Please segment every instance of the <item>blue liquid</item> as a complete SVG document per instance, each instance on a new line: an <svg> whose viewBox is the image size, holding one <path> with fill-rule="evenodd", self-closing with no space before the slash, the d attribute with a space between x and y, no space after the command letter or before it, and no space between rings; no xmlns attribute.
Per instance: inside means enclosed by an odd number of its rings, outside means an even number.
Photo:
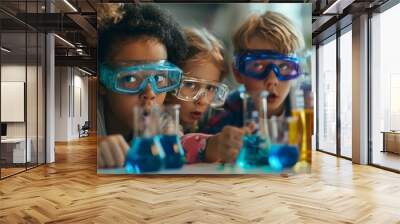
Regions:
<svg viewBox="0 0 400 224"><path fill-rule="evenodd" d="M130 149L128 151L125 163L125 169L130 173L137 173L157 171L161 169L163 164L163 160L164 154L163 150L160 146L159 137L148 137L144 138L135 138Z"/></svg>
<svg viewBox="0 0 400 224"><path fill-rule="evenodd" d="M268 165L269 160L268 159L268 145L266 144L266 140L257 135L247 135L243 137L243 145L239 153L236 163L239 167L244 168L252 168L252 167Z"/></svg>
<svg viewBox="0 0 400 224"><path fill-rule="evenodd" d="M164 135L160 137L160 141L165 153L164 164L166 169L167 168L180 168L184 165L185 161L185 157L183 149L181 145L179 137L176 135Z"/></svg>
<svg viewBox="0 0 400 224"><path fill-rule="evenodd" d="M272 169L276 170L280 170L284 168L290 168L296 164L299 158L299 151L297 147L296 146L280 144L272 144L271 146L270 144L269 157L269 163Z"/></svg>

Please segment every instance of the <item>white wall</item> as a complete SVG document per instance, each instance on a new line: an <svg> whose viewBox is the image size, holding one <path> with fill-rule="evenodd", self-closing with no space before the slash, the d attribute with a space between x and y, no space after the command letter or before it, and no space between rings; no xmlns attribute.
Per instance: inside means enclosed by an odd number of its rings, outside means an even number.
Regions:
<svg viewBox="0 0 400 224"><path fill-rule="evenodd" d="M25 64L16 64L3 64L1 67L1 81L24 82L26 83L26 104L22 109L24 114L26 111L27 119L23 122L7 122L7 138L25 138L25 134L29 140L30 138L31 148L32 162L36 162L36 157L39 158L39 163L44 163L44 152L45 148L44 135L45 134L44 127L45 123L44 116L44 84L43 80L44 76L41 65L38 67L29 65L25 68ZM1 110L8 110L11 108L1 108Z"/></svg>
<svg viewBox="0 0 400 224"><path fill-rule="evenodd" d="M69 71L67 67L56 67L55 70L55 141L68 141L68 115L69 117L68 110L68 106L69 108L68 101L69 100L68 91L69 80L68 71Z"/></svg>
<svg viewBox="0 0 400 224"><path fill-rule="evenodd" d="M26 82L25 78L26 72L25 64L23 65L14 64L10 64L8 65L2 65L1 68L1 81L13 81ZM10 137L25 137L25 123L23 122L10 122L12 123L7 123L7 136ZM5 110L8 108L1 108L1 110ZM32 68L28 68L29 71Z"/></svg>
<svg viewBox="0 0 400 224"><path fill-rule="evenodd" d="M7 65L2 65L1 68L1 80L4 81L20 81L25 82L25 64L23 65L14 64L11 64Z"/></svg>
<svg viewBox="0 0 400 224"><path fill-rule="evenodd" d="M81 72L75 68L69 67L56 67L56 77L55 108L55 122L56 124L55 141L70 141L79 137L78 128L78 124L83 125L88 119L88 78L83 76Z"/></svg>
<svg viewBox="0 0 400 224"><path fill-rule="evenodd" d="M74 84L73 82L74 88L74 93L73 91L74 96L72 96L74 100L74 106L72 116L73 116L72 123L72 135L76 137L79 133L77 128L78 124L83 125L85 121L88 121L88 78L86 77L82 77L81 74L83 73L78 73L78 75L76 75L77 70L74 70L75 73L74 78Z"/></svg>

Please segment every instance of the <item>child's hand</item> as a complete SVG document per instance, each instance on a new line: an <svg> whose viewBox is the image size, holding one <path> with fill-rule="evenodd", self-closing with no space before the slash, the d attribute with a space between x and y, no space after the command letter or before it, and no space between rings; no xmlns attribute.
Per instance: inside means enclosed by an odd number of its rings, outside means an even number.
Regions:
<svg viewBox="0 0 400 224"><path fill-rule="evenodd" d="M214 162L231 163L235 162L237 156L243 143L242 139L244 134L244 130L243 129L231 126L226 126L221 132L212 137L208 139L205 153L205 157L206 161L210 162Z"/></svg>
<svg viewBox="0 0 400 224"><path fill-rule="evenodd" d="M98 151L98 167L101 168L109 168L122 167L124 164L127 152L129 148L129 146L125 140L122 135L111 135L102 139L99 144Z"/></svg>

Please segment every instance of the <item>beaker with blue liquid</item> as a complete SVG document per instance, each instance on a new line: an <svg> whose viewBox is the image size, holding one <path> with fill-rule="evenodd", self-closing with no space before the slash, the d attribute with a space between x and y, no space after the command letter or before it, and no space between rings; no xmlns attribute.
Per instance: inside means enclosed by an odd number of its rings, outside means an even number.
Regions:
<svg viewBox="0 0 400 224"><path fill-rule="evenodd" d="M285 170L292 168L299 160L299 145L300 135L298 129L298 120L294 117L279 117L272 116L268 121L269 127L270 139L271 143L268 151L268 158L269 164L272 170L279 171Z"/></svg>
<svg viewBox="0 0 400 224"><path fill-rule="evenodd" d="M160 108L160 133L159 135L161 144L165 154L164 161L164 167L167 169L177 169L182 167L186 163L185 154L183 148L180 141L179 132L180 134L179 115L180 105L166 105L161 107Z"/></svg>
<svg viewBox="0 0 400 224"><path fill-rule="evenodd" d="M254 97L250 96L246 91L239 93L243 103L243 127L245 131L245 134L243 138L243 145L236 160L236 165L242 168L252 168L260 166L264 166L268 165L268 151L269 147L268 130L266 122L267 120L267 100L268 92L264 91L259 95Z"/></svg>
<svg viewBox="0 0 400 224"><path fill-rule="evenodd" d="M125 168L128 173L135 173L139 174L145 172L152 172L157 171L163 168L165 155L161 142L161 138L159 134L159 128L160 110L156 107L149 109L141 107L135 106L133 110L134 123L133 138L130 149L128 151L125 163Z"/></svg>
<svg viewBox="0 0 400 224"><path fill-rule="evenodd" d="M299 159L299 152L298 148L299 142L299 134L295 118L282 116L278 117L273 116L268 119L268 92L263 90L260 94L253 96L245 92L241 93L243 105L243 126L245 133L243 140L243 145L237 158L236 165L242 168L266 168L266 170L280 171L291 168L296 164Z"/></svg>

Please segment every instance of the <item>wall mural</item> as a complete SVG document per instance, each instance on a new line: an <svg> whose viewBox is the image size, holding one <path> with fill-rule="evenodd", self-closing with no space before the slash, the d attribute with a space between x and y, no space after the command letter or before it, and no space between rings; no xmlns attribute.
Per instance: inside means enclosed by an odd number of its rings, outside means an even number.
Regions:
<svg viewBox="0 0 400 224"><path fill-rule="evenodd" d="M313 102L311 88L311 4L255 3L233 4L229 3L219 4L98 4L98 60L99 84L97 116L98 150L98 174L225 174L300 173L309 171L311 162L311 136L313 132Z"/></svg>

